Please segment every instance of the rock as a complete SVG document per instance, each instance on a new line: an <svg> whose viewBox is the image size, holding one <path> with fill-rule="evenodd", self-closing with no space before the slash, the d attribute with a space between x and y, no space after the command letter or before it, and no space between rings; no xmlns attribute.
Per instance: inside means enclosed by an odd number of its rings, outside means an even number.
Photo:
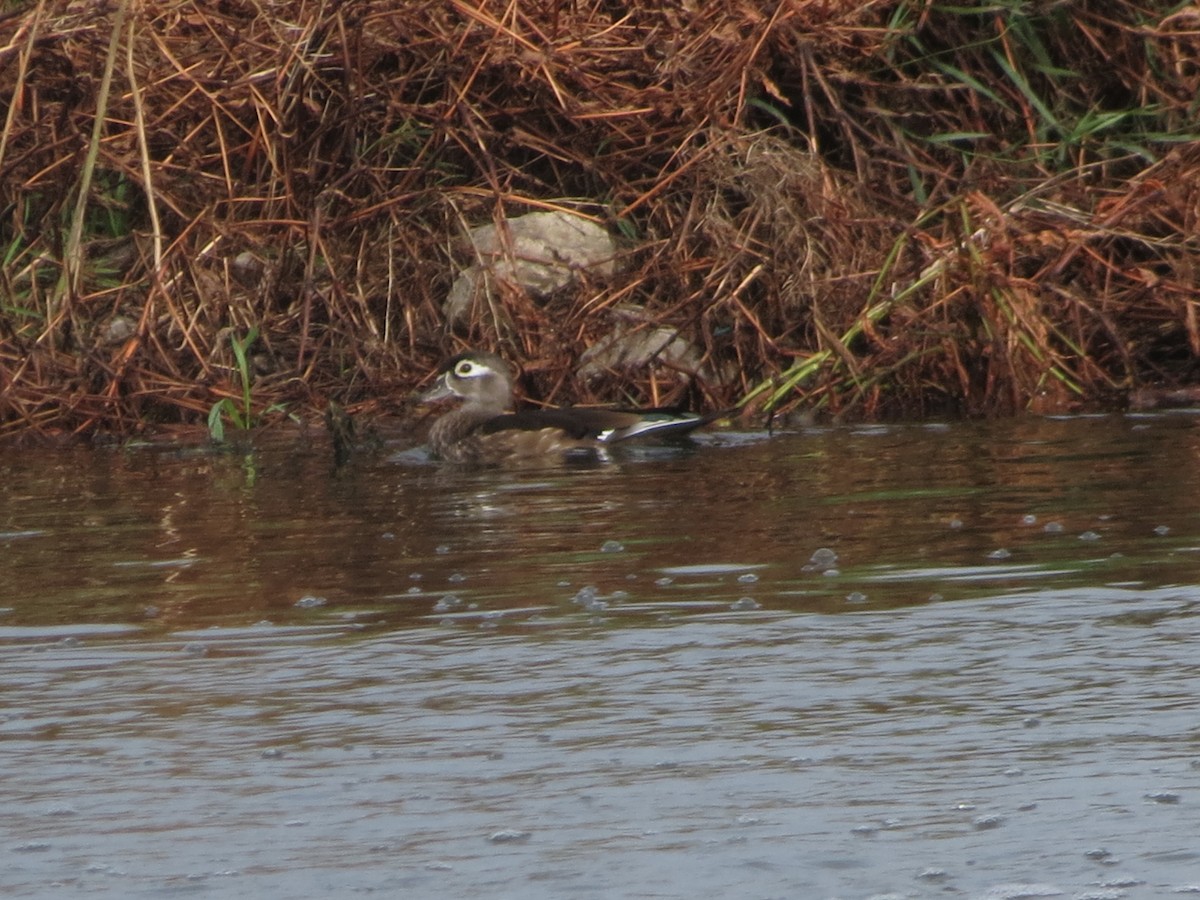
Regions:
<svg viewBox="0 0 1200 900"><path fill-rule="evenodd" d="M623 306L613 310L619 319L608 336L599 340L581 355L577 375L584 380L591 380L609 371L636 370L655 364L677 370L683 379L694 373L711 384L723 383L731 376L729 372L715 370L702 364L702 353L692 342L682 336L677 329L666 325L652 323L651 316L638 306Z"/></svg>
<svg viewBox="0 0 1200 900"><path fill-rule="evenodd" d="M110 346L123 343L135 334L137 330L137 322L129 316L118 314L107 320L99 329L99 338L101 345Z"/></svg>
<svg viewBox="0 0 1200 900"><path fill-rule="evenodd" d="M610 277L616 270L616 243L607 230L587 219L561 211L533 213L505 220L501 225L506 235L493 223L473 228L468 235L476 261L461 272L450 289L445 306L447 320L453 322L468 313L482 292L492 290L497 282L507 282L523 288L535 296L544 296L570 283L585 269L603 277Z"/></svg>

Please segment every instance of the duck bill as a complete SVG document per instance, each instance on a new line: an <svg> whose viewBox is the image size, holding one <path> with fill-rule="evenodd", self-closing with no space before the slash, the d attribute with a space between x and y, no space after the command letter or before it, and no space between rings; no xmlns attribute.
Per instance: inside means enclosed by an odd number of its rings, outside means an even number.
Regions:
<svg viewBox="0 0 1200 900"><path fill-rule="evenodd" d="M452 389L448 385L444 376L437 379L437 383L428 391L422 394L419 399L422 404L426 404L435 402L456 396Z"/></svg>

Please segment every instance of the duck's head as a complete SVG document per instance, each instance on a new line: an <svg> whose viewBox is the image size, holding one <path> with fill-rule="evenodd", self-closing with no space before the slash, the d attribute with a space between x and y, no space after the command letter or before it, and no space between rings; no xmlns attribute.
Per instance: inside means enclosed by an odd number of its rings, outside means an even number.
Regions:
<svg viewBox="0 0 1200 900"><path fill-rule="evenodd" d="M513 390L513 378L512 371L504 360L494 354L478 351L460 354L448 360L438 369L436 382L433 388L421 397L424 403L452 397L460 398L466 401L466 405L477 409L499 413L506 411L511 407Z"/></svg>

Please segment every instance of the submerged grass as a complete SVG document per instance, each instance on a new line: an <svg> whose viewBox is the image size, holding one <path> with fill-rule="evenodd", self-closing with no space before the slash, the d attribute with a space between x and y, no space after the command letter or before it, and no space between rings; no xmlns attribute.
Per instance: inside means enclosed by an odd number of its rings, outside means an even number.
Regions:
<svg viewBox="0 0 1200 900"><path fill-rule="evenodd" d="M332 401L360 416L396 410L441 356L468 342L498 349L523 364L528 392L542 402L684 402L772 415L810 407L830 416L987 415L1110 402L1200 381L1200 67L1200 22L1191 3L958 4L924 0L822 4L760 2L624 8L488 0L228 3L45 0L0 11L0 384L0 435L120 433L207 421L213 435L274 420L282 408L311 421ZM542 295L497 277L464 317L448 323L443 306L456 272L479 258L461 239L471 227L545 209L565 211L604 225L619 239L618 266L577 270L573 282ZM588 349L629 333L662 341L651 357L583 377L575 364ZM691 352L667 354L676 338Z"/></svg>

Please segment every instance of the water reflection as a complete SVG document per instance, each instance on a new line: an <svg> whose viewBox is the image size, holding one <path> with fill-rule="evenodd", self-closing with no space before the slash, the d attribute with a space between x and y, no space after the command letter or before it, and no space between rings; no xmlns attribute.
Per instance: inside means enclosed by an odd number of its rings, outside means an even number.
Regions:
<svg viewBox="0 0 1200 900"><path fill-rule="evenodd" d="M1038 896L1153 897L1197 888L1198 667L1194 655L1200 594L1196 420L1179 416L821 430L764 441L719 436L696 452L635 457L592 468L457 472L394 453L362 461L333 477L322 447L264 446L249 458L150 449L5 458L0 486L0 683L3 687L0 882L12 896L108 895L339 896L361 892L430 896Z"/></svg>
<svg viewBox="0 0 1200 900"><path fill-rule="evenodd" d="M0 500L0 578L20 588L7 602L10 623L134 622L159 631L198 622L310 621L314 616L292 607L304 597L324 599L324 610L371 611L392 625L421 621L448 592L488 612L549 605L563 613L579 613L571 601L581 587L668 612L694 601L732 603L747 596L768 609L836 611L851 606L877 608L975 596L999 589L1103 583L1196 583L1199 434L1191 417L1030 420L1004 424L821 430L762 442L718 437L699 452L631 459L594 467L505 472L448 470L384 454L331 477L324 447L266 446L251 458L146 449L5 460ZM663 572L718 564L757 568L754 584L739 583L738 572L685 573L663 584ZM822 547L837 554L837 568L814 570L809 560Z"/></svg>

